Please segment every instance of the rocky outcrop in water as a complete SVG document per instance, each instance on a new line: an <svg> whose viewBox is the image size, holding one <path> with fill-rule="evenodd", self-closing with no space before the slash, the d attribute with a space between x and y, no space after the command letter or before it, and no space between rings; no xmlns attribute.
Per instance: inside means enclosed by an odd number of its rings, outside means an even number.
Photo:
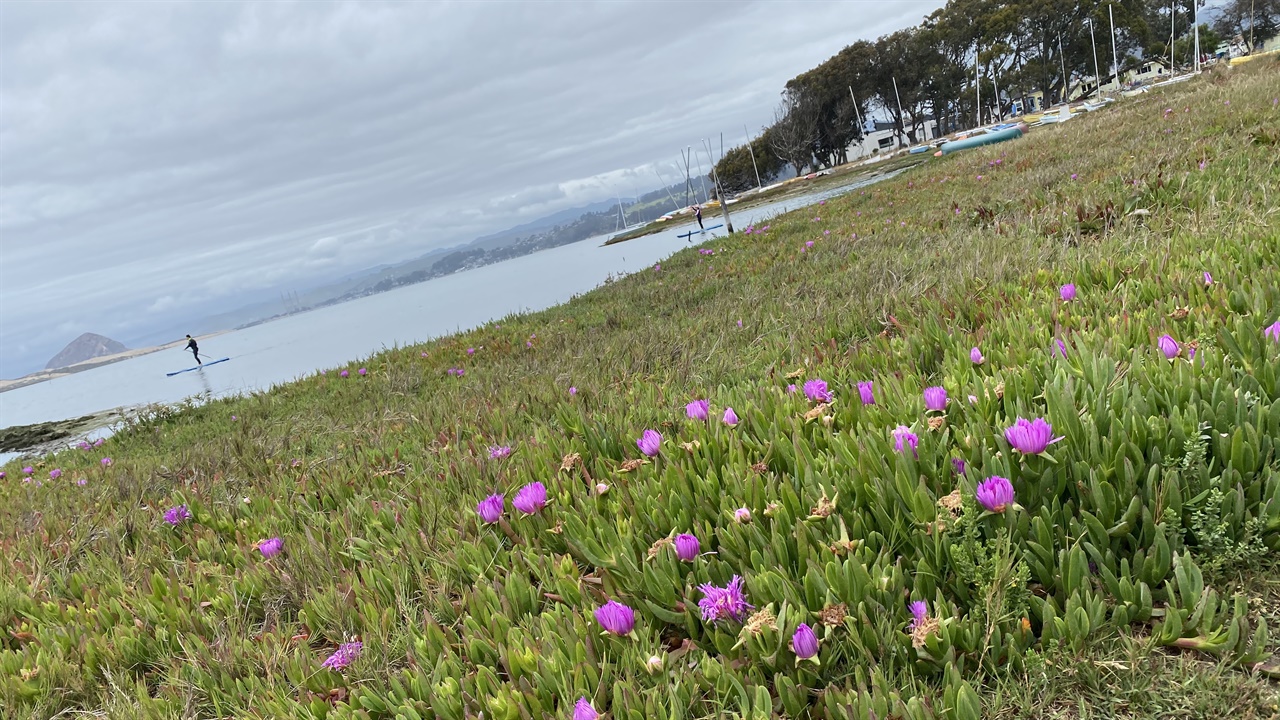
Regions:
<svg viewBox="0 0 1280 720"><path fill-rule="evenodd" d="M50 370L61 368L95 358L127 351L127 347L118 341L93 333L84 333L69 344L49 361L45 368Z"/></svg>

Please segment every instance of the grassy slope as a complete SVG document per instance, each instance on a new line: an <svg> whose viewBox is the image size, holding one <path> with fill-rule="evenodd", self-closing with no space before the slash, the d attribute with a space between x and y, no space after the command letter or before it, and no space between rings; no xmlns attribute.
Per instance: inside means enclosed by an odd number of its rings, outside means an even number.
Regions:
<svg viewBox="0 0 1280 720"><path fill-rule="evenodd" d="M557 308L352 364L349 380L329 374L144 422L95 451L47 458L36 471L64 470L58 481L0 483L0 705L6 717L48 717L72 707L115 717L464 717L564 716L580 694L617 718L811 712L956 717L977 696L987 717L1268 717L1278 698L1268 681L1237 666L1241 654L1167 651L1157 615L1181 593L1167 593L1168 566L1146 571L1154 601L1136 602L1134 623L1110 621L1119 602L1095 572L1118 573L1163 547L1195 557L1222 598L1240 589L1248 599L1245 631L1280 620L1280 588L1256 541L1280 547L1274 529L1258 527L1280 516L1275 442L1280 441L1280 344L1263 344L1262 327L1280 315L1280 165L1277 67L1255 67L1154 93L1013 143L954 155L824 206L777 219L765 235L740 235L716 245L714 257L689 252ZM697 584L747 575L748 600L779 612L779 627L734 650L739 626L709 627L696 616ZM971 503L950 530L925 533L937 498L991 474L1011 477L1027 510L979 517ZM547 483L553 502L542 516L478 527L474 503L494 489L508 494L533 479ZM841 599L851 616L823 635L822 668L797 669L785 642L796 623ZM1067 439L1051 450L1058 464L1012 456L999 433L1015 417L1047 417ZM950 619L927 652L954 659L954 670L913 650L904 630L908 595ZM837 397L829 425L802 420L808 403L783 391L793 370L829 381ZM590 613L608 596L640 609L636 640L601 637ZM670 533L691 531L715 554L687 566L645 549ZM627 474L620 471L645 427L665 433L664 457ZM1159 333L1199 342L1204 364L1166 363L1153 349ZM941 383L953 397L944 429L927 431L919 390ZM366 642L363 656L341 675L318 667L336 644L354 635ZM1141 509L1111 536L1096 536L1084 517L1119 513L1099 496ZM918 461L894 454L887 431L905 423L922 436ZM713 423L685 421L684 403L709 397ZM190 506L194 521L172 530L159 517L178 502ZM1216 533L1206 530L1207 493L1231 515ZM272 535L285 539L285 554L265 562L253 544ZM1209 424L1205 463L1186 459L1201 422ZM861 408L853 383L874 378L878 404ZM804 520L822 496L840 494L831 517ZM1069 608L1103 607L1086 633ZM959 547L989 558L966 571L954 560ZM728 405L743 419L735 430L714 421ZM1029 547L1037 539L1052 546L1047 570ZM1062 282L1081 288L1076 304L1056 300ZM516 447L505 462L488 459L494 444ZM952 477L951 457L968 460L968 477ZM584 464L560 473L562 456L575 451ZM1050 357L1055 337L1067 342L1068 360ZM650 654L666 659L659 675L643 670ZM731 511L745 505L756 521L737 525ZM1078 573L1084 545L1102 553ZM974 344L987 355L981 368L967 359ZM1188 637L1225 628L1220 616ZM613 486L602 498L589 491L595 480ZM859 547L839 548L843 526ZM1031 515L1049 520L1040 536Z"/></svg>

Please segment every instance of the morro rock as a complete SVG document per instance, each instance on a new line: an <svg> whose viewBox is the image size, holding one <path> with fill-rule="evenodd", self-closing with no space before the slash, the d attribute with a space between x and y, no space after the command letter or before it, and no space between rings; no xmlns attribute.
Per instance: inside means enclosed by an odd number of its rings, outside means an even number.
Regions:
<svg viewBox="0 0 1280 720"><path fill-rule="evenodd" d="M127 347L118 341L93 333L84 333L70 343L47 363L46 369L51 370L61 368L95 358L114 354L126 351Z"/></svg>

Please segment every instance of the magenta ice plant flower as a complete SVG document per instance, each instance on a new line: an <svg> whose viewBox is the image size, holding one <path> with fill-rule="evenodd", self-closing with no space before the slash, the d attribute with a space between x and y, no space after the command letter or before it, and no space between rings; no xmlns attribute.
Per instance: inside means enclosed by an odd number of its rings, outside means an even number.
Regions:
<svg viewBox="0 0 1280 720"><path fill-rule="evenodd" d="M734 575L725 587L721 588L708 583L701 585L698 589L705 595L698 603L703 621L714 623L728 618L739 622L745 618L747 610L754 608L746 602L743 590L743 580L740 576Z"/></svg>
<svg viewBox="0 0 1280 720"><path fill-rule="evenodd" d="M751 522L752 517L749 509L745 507L741 507L734 511L734 520L739 523L745 524Z"/></svg>
<svg viewBox="0 0 1280 720"><path fill-rule="evenodd" d="M794 383L787 385L786 392L789 394L795 394L797 391L797 387Z"/></svg>
<svg viewBox="0 0 1280 720"><path fill-rule="evenodd" d="M1014 489L1009 479L997 476L992 476L978 484L975 493L975 497L984 508L993 513L1001 513L1014 502Z"/></svg>
<svg viewBox="0 0 1280 720"><path fill-rule="evenodd" d="M535 481L522 487L517 493L513 501L513 507L526 515L530 515L540 512L545 506L547 502L547 491L543 483Z"/></svg>
<svg viewBox="0 0 1280 720"><path fill-rule="evenodd" d="M509 446L501 445L489 446L489 455L491 459L497 460L504 459L511 455L513 449Z"/></svg>
<svg viewBox="0 0 1280 720"><path fill-rule="evenodd" d="M687 533L683 533L676 536L673 543L676 555L681 561L690 562L694 560L700 553L700 543L698 539L695 535Z"/></svg>
<svg viewBox="0 0 1280 720"><path fill-rule="evenodd" d="M343 643L339 647L333 654L322 663L322 667L336 671L344 669L357 659L362 649L362 643L358 641L355 642Z"/></svg>
<svg viewBox="0 0 1280 720"><path fill-rule="evenodd" d="M985 359L978 347L973 347L970 352L970 358L972 363L976 365L982 365L985 361Z"/></svg>
<svg viewBox="0 0 1280 720"><path fill-rule="evenodd" d="M792 648L797 657L802 660L806 660L814 657L818 654L819 644L816 635L810 627L805 623L801 623L797 628L792 639Z"/></svg>
<svg viewBox="0 0 1280 720"><path fill-rule="evenodd" d="M51 470L49 474L51 480L55 480L61 477L63 470L55 468L55 469Z"/></svg>
<svg viewBox="0 0 1280 720"><path fill-rule="evenodd" d="M871 405L875 404L873 388L873 381L864 381L857 383L860 399L863 405Z"/></svg>
<svg viewBox="0 0 1280 720"><path fill-rule="evenodd" d="M824 403L829 402L834 398L828 388L828 384L824 380L815 378L807 381L803 384L803 389L806 396L810 401Z"/></svg>
<svg viewBox="0 0 1280 720"><path fill-rule="evenodd" d="M902 453L909 444L914 456L917 452L919 439L917 435L911 431L909 427L901 424L894 429L893 434L895 445L895 451Z"/></svg>
<svg viewBox="0 0 1280 720"><path fill-rule="evenodd" d="M29 466L25 466L22 470L24 474L29 475L33 475L34 471L33 467Z"/></svg>
<svg viewBox="0 0 1280 720"><path fill-rule="evenodd" d="M966 462L961 458L952 458L953 472L958 475L963 475L966 470Z"/></svg>
<svg viewBox="0 0 1280 720"><path fill-rule="evenodd" d="M109 467L113 465L113 459L110 457L103 457L100 462L103 467Z"/></svg>
<svg viewBox="0 0 1280 720"><path fill-rule="evenodd" d="M164 521L171 525L176 526L192 517L186 505L182 504L171 508L166 511L163 516Z"/></svg>
<svg viewBox="0 0 1280 720"><path fill-rule="evenodd" d="M1069 283L1061 286L1060 291L1060 296L1063 301L1073 301L1077 295L1076 285Z"/></svg>
<svg viewBox="0 0 1280 720"><path fill-rule="evenodd" d="M6 479L7 475L4 471L0 471L0 480Z"/></svg>
<svg viewBox="0 0 1280 720"><path fill-rule="evenodd" d="M470 356L474 355L475 351L475 347L472 347L467 349L466 353L469 357Z"/></svg>
<svg viewBox="0 0 1280 720"><path fill-rule="evenodd" d="M1207 270L1203 274L1203 278L1205 286L1210 286L1214 283L1213 279L1211 275Z"/></svg>
<svg viewBox="0 0 1280 720"><path fill-rule="evenodd" d="M928 616L928 607L926 602L921 600L909 602L909 609L912 615L913 619L908 629L913 629L918 625L924 622Z"/></svg>
<svg viewBox="0 0 1280 720"><path fill-rule="evenodd" d="M1031 421L1018 417L1013 426L1008 427L1005 431L1005 438L1014 449L1025 455L1039 454L1045 452L1048 446L1061 440L1064 436L1053 437L1051 425L1042 418L1037 418Z"/></svg>
<svg viewBox="0 0 1280 720"><path fill-rule="evenodd" d="M643 433L641 438L637 439L636 443L641 452L648 457L653 457L658 455L662 441L662 435L657 431L650 429L646 429Z"/></svg>
<svg viewBox="0 0 1280 720"><path fill-rule="evenodd" d="M1275 322L1264 330L1264 336L1280 343L1280 319Z"/></svg>
<svg viewBox="0 0 1280 720"><path fill-rule="evenodd" d="M1051 354L1059 356L1065 359L1067 356L1067 350L1064 341L1060 339L1055 339L1055 345Z"/></svg>
<svg viewBox="0 0 1280 720"><path fill-rule="evenodd" d="M576 396L578 390L575 386L571 386L569 389L569 395L572 396Z"/></svg>
<svg viewBox="0 0 1280 720"><path fill-rule="evenodd" d="M476 511L484 523L489 524L497 522L503 513L505 506L505 499L503 495L498 492L487 497L478 503Z"/></svg>
<svg viewBox="0 0 1280 720"><path fill-rule="evenodd" d="M1169 334L1164 334L1158 339L1157 344L1158 349L1163 353L1166 358L1171 360L1175 358L1181 353L1181 349L1178 343Z"/></svg>
<svg viewBox="0 0 1280 720"><path fill-rule="evenodd" d="M739 423L739 419L732 407L726 407L723 417L723 422L730 427L734 427Z"/></svg>
<svg viewBox="0 0 1280 720"><path fill-rule="evenodd" d="M339 373L340 377L345 378L349 377L349 371L345 369Z"/></svg>
<svg viewBox="0 0 1280 720"><path fill-rule="evenodd" d="M599 714L588 699L584 695L575 702L572 716L572 720L598 720Z"/></svg>
<svg viewBox="0 0 1280 720"><path fill-rule="evenodd" d="M709 400L701 399L690 402L686 406L686 413L688 418L696 420L704 421L708 419L709 413Z"/></svg>
<svg viewBox="0 0 1280 720"><path fill-rule="evenodd" d="M282 539L278 537L274 537L258 542L258 549L264 558L271 558L279 554L282 550L284 544Z"/></svg>
<svg viewBox="0 0 1280 720"><path fill-rule="evenodd" d="M358 371L359 375L363 376L367 375L367 369L363 367L360 367Z"/></svg>
<svg viewBox="0 0 1280 720"><path fill-rule="evenodd" d="M923 392L926 409L932 411L944 411L947 403L947 394L944 388L940 386L926 388Z"/></svg>
<svg viewBox="0 0 1280 720"><path fill-rule="evenodd" d="M635 622L634 610L626 605L611 599L606 604L595 611L594 616L599 625L606 631L619 636L626 635L632 632Z"/></svg>

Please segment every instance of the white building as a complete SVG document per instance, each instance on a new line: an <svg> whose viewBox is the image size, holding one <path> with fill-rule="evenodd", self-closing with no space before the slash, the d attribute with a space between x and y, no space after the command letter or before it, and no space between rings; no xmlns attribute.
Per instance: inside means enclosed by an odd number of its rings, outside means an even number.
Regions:
<svg viewBox="0 0 1280 720"><path fill-rule="evenodd" d="M905 134L900 136L897 132L896 124L892 122L869 120L864 127L864 134L860 140L849 145L847 150L849 159L854 160L878 154L892 152L900 147L905 147L910 144ZM916 139L921 142L926 142L938 137L936 120L928 119L923 122L923 131Z"/></svg>

